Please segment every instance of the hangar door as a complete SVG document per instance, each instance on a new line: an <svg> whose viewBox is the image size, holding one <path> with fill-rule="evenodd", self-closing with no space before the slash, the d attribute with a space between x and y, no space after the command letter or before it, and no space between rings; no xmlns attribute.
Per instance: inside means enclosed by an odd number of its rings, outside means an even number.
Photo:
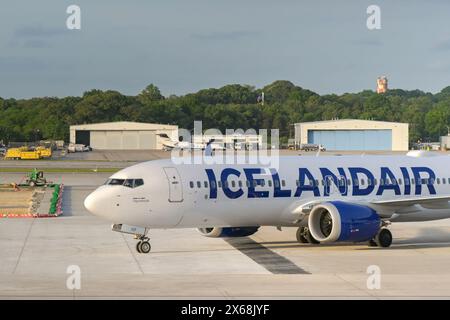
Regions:
<svg viewBox="0 0 450 320"><path fill-rule="evenodd" d="M120 130L114 131L100 130L98 131L90 131L90 138L91 146L93 149L104 150L125 150L148 149L157 149L155 131Z"/></svg>
<svg viewBox="0 0 450 320"><path fill-rule="evenodd" d="M389 129L385 130L308 130L308 143L323 145L327 150L359 150L363 151L376 150L392 150L392 130Z"/></svg>

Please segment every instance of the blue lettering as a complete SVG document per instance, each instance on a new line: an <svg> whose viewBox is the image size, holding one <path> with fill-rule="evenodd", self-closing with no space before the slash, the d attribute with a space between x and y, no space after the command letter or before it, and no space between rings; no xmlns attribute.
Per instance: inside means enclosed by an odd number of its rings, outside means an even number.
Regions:
<svg viewBox="0 0 450 320"><path fill-rule="evenodd" d="M206 171L209 183L209 188L210 192L209 197L211 199L216 199L217 197L217 184L215 175L213 170L211 169L205 169L205 171Z"/></svg>
<svg viewBox="0 0 450 320"><path fill-rule="evenodd" d="M240 188L236 191L232 191L229 186L230 185L227 180L230 175L234 175L238 177L239 177L241 173L237 170L232 168L227 168L222 171L221 176L222 185L223 191L226 196L231 199L235 199L240 197L242 196L244 192L243 192L242 188Z"/></svg>
<svg viewBox="0 0 450 320"><path fill-rule="evenodd" d="M332 180L334 184L339 188L339 193L340 191L341 195L346 196L347 194L347 178L345 172L343 168L337 168L340 176L339 178L327 168L320 168L321 173L324 181L324 196L329 196L330 194L330 187L331 187L330 183Z"/></svg>
<svg viewBox="0 0 450 320"><path fill-rule="evenodd" d="M315 180L313 176L309 170L305 168L299 168L299 176L298 185L296 191L294 195L296 197L300 197L303 191L313 191L313 193L315 197L319 197L320 196L320 192L319 191L318 186L316 186ZM305 182L305 178L308 178L309 183L307 185Z"/></svg>
<svg viewBox="0 0 450 320"><path fill-rule="evenodd" d="M255 185L262 185L264 180L262 179L254 179L253 176L255 174L261 174L262 170L259 168L245 168L244 170L246 177L248 181L248 198L268 198L270 192L266 191L256 191L255 189Z"/></svg>
<svg viewBox="0 0 450 320"><path fill-rule="evenodd" d="M374 189L374 177L372 173L368 170L364 168L358 167L353 167L348 169L350 173L352 180L353 184L352 195L355 196L360 196L369 195ZM367 178L366 180L373 182L368 184L366 188L360 188L359 177L358 179L358 174L362 174L366 176Z"/></svg>
<svg viewBox="0 0 450 320"><path fill-rule="evenodd" d="M279 176L278 172L274 169L270 169L274 186L274 196L275 198L282 197L291 197L291 190L282 190Z"/></svg>
<svg viewBox="0 0 450 320"><path fill-rule="evenodd" d="M411 191L411 185L410 176L408 172L407 168L403 167L400 167L404 180L404 194L406 195L410 195Z"/></svg>
<svg viewBox="0 0 450 320"><path fill-rule="evenodd" d="M378 195L382 195L385 190L394 190L396 196L401 194L396 177L395 176L389 168L385 167L381 167L380 182L380 184L378 190L376 194ZM390 183L388 183L388 178L390 181Z"/></svg>
<svg viewBox="0 0 450 320"><path fill-rule="evenodd" d="M422 193L422 181L421 172L427 173L428 175L427 182L427 186L430 194L432 195L436 194L436 191L433 185L430 180L436 181L435 180L436 177L434 172L429 168L425 167L414 167L410 168L412 169L414 176L416 184L415 191L415 195L421 195Z"/></svg>

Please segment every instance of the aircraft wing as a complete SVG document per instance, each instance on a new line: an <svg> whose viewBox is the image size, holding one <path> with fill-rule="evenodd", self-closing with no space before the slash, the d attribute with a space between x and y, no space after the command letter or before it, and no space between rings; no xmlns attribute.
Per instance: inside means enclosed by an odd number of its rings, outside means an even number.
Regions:
<svg viewBox="0 0 450 320"><path fill-rule="evenodd" d="M449 202L450 200L450 196L429 196L425 197L415 197L399 199L387 200L381 200L371 201L370 204L381 206L402 207L410 206L418 204L426 208L435 209L443 209L450 208Z"/></svg>
<svg viewBox="0 0 450 320"><path fill-rule="evenodd" d="M405 214L418 211L417 204L424 208L431 209L450 209L450 196L427 196L425 197L414 197L399 199L365 201L348 201L348 202L362 205L366 205L374 209L381 217L388 218L394 214ZM315 200L308 202L294 203L290 206L289 211L300 220L307 216L314 206L319 203L327 201L319 200ZM342 201L347 201L345 200L339 199Z"/></svg>

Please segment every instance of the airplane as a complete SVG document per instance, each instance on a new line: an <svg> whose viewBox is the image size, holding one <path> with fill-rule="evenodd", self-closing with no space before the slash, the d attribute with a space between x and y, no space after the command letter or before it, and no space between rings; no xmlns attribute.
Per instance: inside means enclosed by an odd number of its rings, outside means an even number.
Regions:
<svg viewBox="0 0 450 320"><path fill-rule="evenodd" d="M176 164L170 159L157 160L140 163L124 169L112 175L105 183L86 197L84 204L89 212L112 222L112 230L134 235L137 240L136 249L139 253L149 253L151 249L148 235L149 229L196 228L205 237L245 237L256 233L261 226L297 227L296 240L301 243L320 244L344 242L359 243L366 242L369 246L390 247L393 237L389 229L390 223L434 220L450 218L450 183L449 156L413 151L405 155L285 156L280 156L278 169L266 165L244 164Z"/></svg>
<svg viewBox="0 0 450 320"><path fill-rule="evenodd" d="M171 138L165 133L159 133L157 134L162 140L163 150L168 151L170 151L174 149L185 150L205 150L205 149L207 145L206 143L193 143L186 141L180 141L174 140ZM212 143L211 146L212 150L224 150L224 147L216 143Z"/></svg>

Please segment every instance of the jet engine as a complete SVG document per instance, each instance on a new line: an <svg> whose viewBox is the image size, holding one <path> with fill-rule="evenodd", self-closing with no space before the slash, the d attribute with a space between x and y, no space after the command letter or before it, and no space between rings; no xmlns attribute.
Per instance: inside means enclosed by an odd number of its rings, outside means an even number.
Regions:
<svg viewBox="0 0 450 320"><path fill-rule="evenodd" d="M253 234L257 232L259 228L259 226L257 227L218 227L202 228L198 228L198 230L203 236L216 238L221 237L245 237Z"/></svg>
<svg viewBox="0 0 450 320"><path fill-rule="evenodd" d="M331 201L316 205L310 212L308 222L308 226L312 236L318 241L322 243L337 242L343 241L356 242L368 241L374 238L381 228L381 219L375 210L367 206L339 201Z"/></svg>

